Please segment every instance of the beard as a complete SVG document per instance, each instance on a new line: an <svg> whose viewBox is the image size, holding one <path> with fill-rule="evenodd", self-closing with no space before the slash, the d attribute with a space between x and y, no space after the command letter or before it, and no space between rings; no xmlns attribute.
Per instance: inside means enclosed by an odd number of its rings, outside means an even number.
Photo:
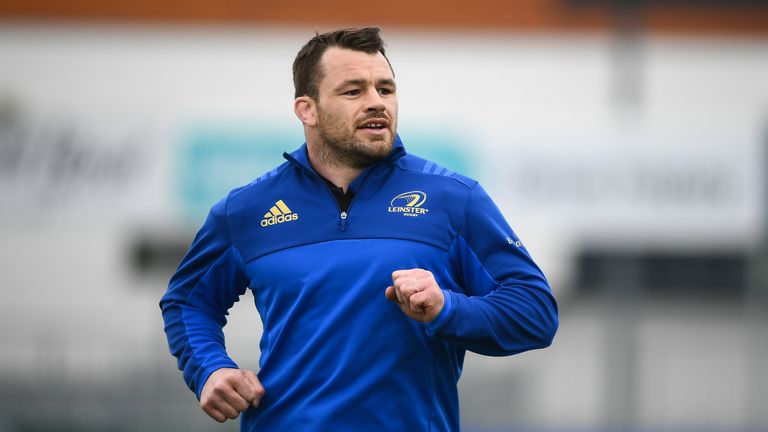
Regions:
<svg viewBox="0 0 768 432"><path fill-rule="evenodd" d="M383 137L371 140L360 139L356 136L357 128L346 123L338 117L326 112L318 107L318 132L322 143L320 151L321 155L326 162L333 165L350 167L360 169L364 168L388 156L392 149L395 135L394 131L389 138ZM389 128L393 132L396 120L391 119ZM377 114L376 117L389 117L382 114Z"/></svg>

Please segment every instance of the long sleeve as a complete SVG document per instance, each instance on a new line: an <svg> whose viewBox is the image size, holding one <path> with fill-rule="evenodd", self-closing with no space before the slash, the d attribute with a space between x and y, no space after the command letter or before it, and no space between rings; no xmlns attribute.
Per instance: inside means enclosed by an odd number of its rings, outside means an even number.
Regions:
<svg viewBox="0 0 768 432"><path fill-rule="evenodd" d="M178 359L178 365L188 386L199 398L202 388L210 374L223 367L237 368L236 364L228 356L225 349L223 329L228 311L245 291L248 282L243 270L242 258L232 244L226 217L226 199L214 206L171 280L167 291L160 302L167 337L171 353Z"/></svg>
<svg viewBox="0 0 768 432"><path fill-rule="evenodd" d="M427 333L434 337L449 340L461 347L481 354L498 356L514 354L532 349L543 348L551 344L558 326L557 306L546 279L505 220L502 214L481 186L475 185L468 198L463 224L449 251L451 263L459 277L464 293L444 289L445 306L436 319L427 325Z"/></svg>

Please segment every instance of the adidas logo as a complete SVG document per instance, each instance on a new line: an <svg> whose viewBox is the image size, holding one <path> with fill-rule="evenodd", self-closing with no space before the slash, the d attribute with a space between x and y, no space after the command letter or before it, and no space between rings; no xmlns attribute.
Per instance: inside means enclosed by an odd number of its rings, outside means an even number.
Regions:
<svg viewBox="0 0 768 432"><path fill-rule="evenodd" d="M278 200L264 216L260 223L261 227L265 227L282 223L298 220L299 216L297 213L293 213L283 201L284 200Z"/></svg>

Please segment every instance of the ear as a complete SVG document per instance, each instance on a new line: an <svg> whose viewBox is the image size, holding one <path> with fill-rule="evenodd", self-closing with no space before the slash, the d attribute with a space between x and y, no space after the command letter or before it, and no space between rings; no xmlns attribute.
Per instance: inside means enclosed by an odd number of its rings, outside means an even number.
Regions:
<svg viewBox="0 0 768 432"><path fill-rule="evenodd" d="M295 99L294 104L294 111L297 116L305 126L314 127L317 125L317 120L316 103L310 96L302 96Z"/></svg>

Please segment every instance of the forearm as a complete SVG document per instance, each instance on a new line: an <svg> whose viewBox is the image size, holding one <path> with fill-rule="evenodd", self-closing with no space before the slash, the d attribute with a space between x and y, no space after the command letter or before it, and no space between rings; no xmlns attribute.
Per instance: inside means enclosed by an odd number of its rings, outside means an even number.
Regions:
<svg viewBox="0 0 768 432"><path fill-rule="evenodd" d="M222 200L213 207L207 219L169 283L168 290L159 301L171 353L177 357L179 367L183 372L185 381L199 398L202 387L209 375L220 367L238 367L226 354L223 331L228 311L244 292L248 285L248 280L243 271L242 258L231 242L226 217L226 201Z"/></svg>
<svg viewBox="0 0 768 432"><path fill-rule="evenodd" d="M237 368L236 363L229 358L226 351L221 321L210 316L208 312L189 304L165 298L161 303L162 313L165 324L165 329L171 353L177 358L179 368L182 372L186 384L199 398L203 386L208 376L216 370L223 367Z"/></svg>
<svg viewBox="0 0 768 432"><path fill-rule="evenodd" d="M486 296L472 296L445 290L446 302L444 309L435 320L427 325L427 332L433 337L448 340L466 349L480 354L497 356L510 355L533 349L545 348L551 344L558 327L557 305L548 290L519 286L500 286Z"/></svg>
<svg viewBox="0 0 768 432"><path fill-rule="evenodd" d="M509 355L532 349L542 348L551 344L558 326L557 306L547 280L519 239L482 188L476 186L469 198L464 224L449 251L450 263L457 276L448 287L452 290L445 290L446 302L444 309L428 327L428 332L435 337L444 338L472 351L489 355Z"/></svg>

